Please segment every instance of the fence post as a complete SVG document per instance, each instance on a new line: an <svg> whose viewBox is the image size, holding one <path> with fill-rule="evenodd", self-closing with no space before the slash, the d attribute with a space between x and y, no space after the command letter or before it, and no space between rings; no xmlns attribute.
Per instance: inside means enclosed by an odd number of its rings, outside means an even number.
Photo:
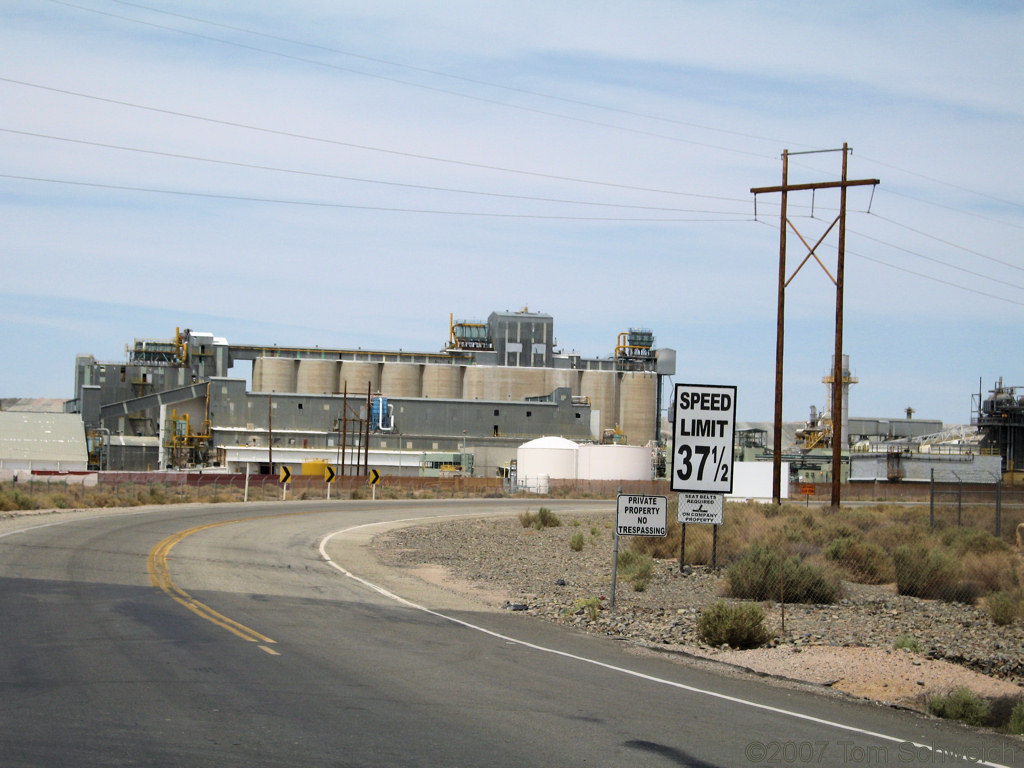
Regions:
<svg viewBox="0 0 1024 768"><path fill-rule="evenodd" d="M1000 475L997 480L996 487L995 529L995 535L997 538L1001 538L1001 508L1002 476Z"/></svg>
<svg viewBox="0 0 1024 768"><path fill-rule="evenodd" d="M930 488L929 511L929 530L934 530L935 524L935 512L934 507L935 493L934 466L930 470Z"/></svg>
<svg viewBox="0 0 1024 768"><path fill-rule="evenodd" d="M963 483L958 476L958 486L957 505L958 509L957 520L957 526L962 528L962 493Z"/></svg>

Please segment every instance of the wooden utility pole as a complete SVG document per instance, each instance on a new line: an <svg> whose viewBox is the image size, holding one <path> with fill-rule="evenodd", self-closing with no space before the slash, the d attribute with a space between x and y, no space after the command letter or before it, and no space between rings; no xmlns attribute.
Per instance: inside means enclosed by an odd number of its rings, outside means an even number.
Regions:
<svg viewBox="0 0 1024 768"><path fill-rule="evenodd" d="M781 192L780 239L774 421L773 458L773 503L781 503L782 424L784 325L785 289L808 260L813 257L836 286L835 349L832 388L832 482L831 505L836 508L840 505L841 441L843 368L842 359L843 308L847 190L851 186L875 186L881 182L877 179L847 180L848 145L844 142L841 149L791 153L785 149L782 156L783 169L781 186L751 188L752 194ZM840 188L840 212L812 248L788 217L788 192ZM791 185L788 181L788 160L790 156L835 151L843 152L841 181ZM838 253L836 275L832 276L815 252L837 223L839 227ZM791 228L809 252L788 280L786 273L787 228Z"/></svg>

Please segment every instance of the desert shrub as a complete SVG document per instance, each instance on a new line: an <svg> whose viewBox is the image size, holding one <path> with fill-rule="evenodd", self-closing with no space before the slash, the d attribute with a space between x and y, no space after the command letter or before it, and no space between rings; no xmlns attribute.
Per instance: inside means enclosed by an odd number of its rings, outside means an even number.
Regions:
<svg viewBox="0 0 1024 768"><path fill-rule="evenodd" d="M844 536L833 540L825 549L824 556L842 569L849 577L851 581L868 584L881 584L891 580L893 573L892 561L882 548L876 544L869 543L860 538Z"/></svg>
<svg viewBox="0 0 1024 768"><path fill-rule="evenodd" d="M575 604L575 611L585 613L590 621L597 621L598 613L601 608L600 602L598 597L590 597L578 600Z"/></svg>
<svg viewBox="0 0 1024 768"><path fill-rule="evenodd" d="M978 555L1009 550L1009 546L1003 541L985 530L977 528L957 527L951 527L940 532L938 538L942 545L949 548L957 555L964 555L970 553Z"/></svg>
<svg viewBox="0 0 1024 768"><path fill-rule="evenodd" d="M822 568L801 561L796 557L788 556L779 549L753 545L739 559L728 567L726 574L730 596L743 599L820 604L832 604L842 596L843 591L839 579L826 573Z"/></svg>
<svg viewBox="0 0 1024 768"><path fill-rule="evenodd" d="M561 521L551 509L546 507L540 507L538 514L538 518L543 527L558 527L561 525Z"/></svg>
<svg viewBox="0 0 1024 768"><path fill-rule="evenodd" d="M926 524L920 525L910 524L890 519L882 523L864 534L864 540L880 547L885 551L891 554L900 546L917 544L927 540L929 533Z"/></svg>
<svg viewBox="0 0 1024 768"><path fill-rule="evenodd" d="M652 556L629 550L624 550L619 552L617 561L618 565L618 573L633 586L634 591L643 592L654 574L654 564Z"/></svg>
<svg viewBox="0 0 1024 768"><path fill-rule="evenodd" d="M756 603L749 602L734 604L718 601L703 610L698 619L696 627L698 636L701 641L714 646L727 645L734 648L743 649L759 647L770 641L773 637L764 624L765 613L762 607Z"/></svg>
<svg viewBox="0 0 1024 768"><path fill-rule="evenodd" d="M912 636L908 635L902 635L897 637L894 643L894 649L899 650L907 650L916 653L922 653L925 649L918 640Z"/></svg>
<svg viewBox="0 0 1024 768"><path fill-rule="evenodd" d="M1007 725L1007 729L1011 734L1024 735L1024 699L1021 699L1013 708Z"/></svg>
<svg viewBox="0 0 1024 768"><path fill-rule="evenodd" d="M0 511L11 511L32 509L37 508L31 496L17 489L0 491Z"/></svg>
<svg viewBox="0 0 1024 768"><path fill-rule="evenodd" d="M1007 591L1000 591L989 595L986 600L987 611L990 618L996 626L1007 626L1014 622L1020 611L1020 595Z"/></svg>
<svg viewBox="0 0 1024 768"><path fill-rule="evenodd" d="M571 538L569 544L571 550L578 552L582 550L584 546L584 535L580 532L576 532Z"/></svg>
<svg viewBox="0 0 1024 768"><path fill-rule="evenodd" d="M962 579L963 568L960 560L945 548L931 548L921 545L911 546L905 545L896 548L893 557L898 594L930 599L940 599L952 602L974 603L980 593L980 586L975 582Z"/></svg>
<svg viewBox="0 0 1024 768"><path fill-rule="evenodd" d="M65 494L57 494L48 498L46 506L56 509L66 509L71 508L74 506L71 500Z"/></svg>
<svg viewBox="0 0 1024 768"><path fill-rule="evenodd" d="M928 709L933 715L946 719L955 719L971 725L982 725L990 712L990 703L980 698L966 687L956 687L944 695L929 698L927 702Z"/></svg>
<svg viewBox="0 0 1024 768"><path fill-rule="evenodd" d="M983 593L988 593L1014 589L1018 586L1016 562L1013 554L1008 551L993 551L984 553L968 553L963 558L963 578L978 583Z"/></svg>
<svg viewBox="0 0 1024 768"><path fill-rule="evenodd" d="M548 508L542 506L537 513L533 513L529 510L523 512L518 515L518 519L523 528L532 528L537 530L541 530L547 527L557 527L561 525L559 518Z"/></svg>

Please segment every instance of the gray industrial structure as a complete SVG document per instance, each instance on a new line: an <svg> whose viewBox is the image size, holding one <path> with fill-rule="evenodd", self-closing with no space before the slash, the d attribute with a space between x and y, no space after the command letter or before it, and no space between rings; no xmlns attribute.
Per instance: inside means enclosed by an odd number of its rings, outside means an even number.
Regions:
<svg viewBox="0 0 1024 768"><path fill-rule="evenodd" d="M106 470L212 466L266 472L279 465L299 466L304 462L323 460L353 474L370 465L397 474L417 474L427 453L449 455L454 471L490 475L510 462L519 444L542 435L558 435L574 440L654 445L659 441L662 379L675 373L675 351L655 348L652 331L637 328L620 334L613 354L606 358L586 358L556 349L552 316L523 310L491 313L486 323L449 320L449 339L440 353L423 353L236 345L210 334L178 330L170 340L135 340L122 363L99 362L88 354L76 357L75 396L66 409L81 414L90 437L91 463ZM247 389L247 375L231 375L238 363L251 365L251 389Z"/></svg>

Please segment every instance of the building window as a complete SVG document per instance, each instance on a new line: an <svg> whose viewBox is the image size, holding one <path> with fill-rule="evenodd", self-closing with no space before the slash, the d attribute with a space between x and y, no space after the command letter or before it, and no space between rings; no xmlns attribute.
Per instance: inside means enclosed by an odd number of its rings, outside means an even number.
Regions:
<svg viewBox="0 0 1024 768"><path fill-rule="evenodd" d="M582 418L581 417L581 413L580 412L576 412L575 414L575 418L578 419Z"/></svg>
<svg viewBox="0 0 1024 768"><path fill-rule="evenodd" d="M500 436L500 432L499 425L494 425L493 428L493 436L496 437Z"/></svg>
<svg viewBox="0 0 1024 768"><path fill-rule="evenodd" d="M499 411L500 410L496 409L494 411L494 416L499 416Z"/></svg>
<svg viewBox="0 0 1024 768"><path fill-rule="evenodd" d="M532 412L530 411L526 411L526 417L529 418L532 416Z"/></svg>
<svg viewBox="0 0 1024 768"><path fill-rule="evenodd" d="M302 403L298 403L298 410L302 410L303 409L303 405Z"/></svg>

